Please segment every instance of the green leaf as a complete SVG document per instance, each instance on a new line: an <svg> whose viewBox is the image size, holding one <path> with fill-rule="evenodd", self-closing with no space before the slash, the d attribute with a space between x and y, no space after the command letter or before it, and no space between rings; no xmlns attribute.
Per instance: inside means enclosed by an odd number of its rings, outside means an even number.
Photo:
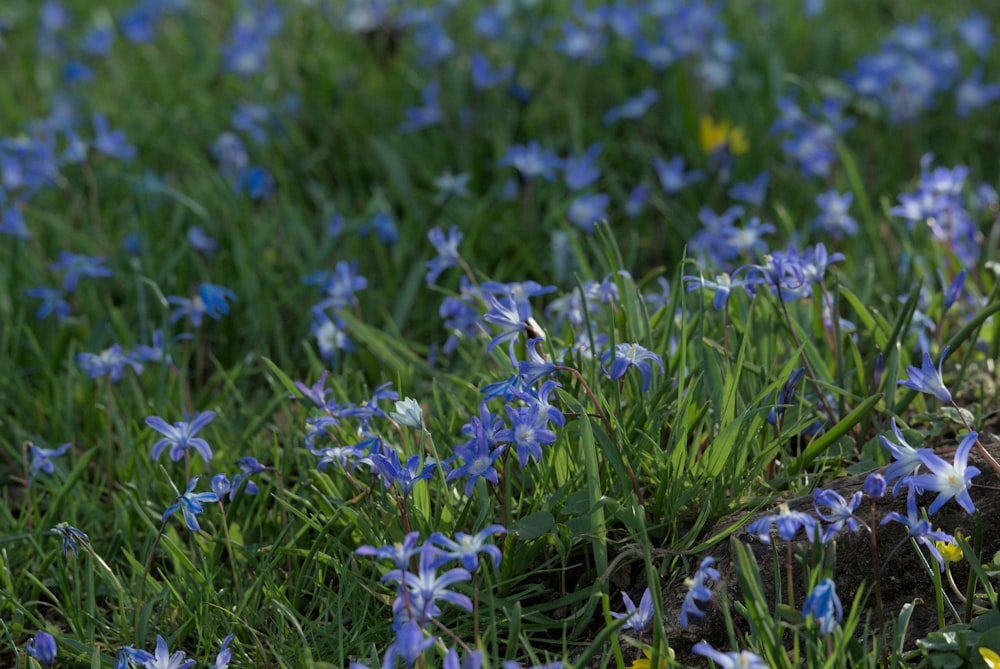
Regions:
<svg viewBox="0 0 1000 669"><path fill-rule="evenodd" d="M556 525L554 517L550 512L544 511L539 511L527 515L518 520L514 525L513 532L522 541L530 541L540 537L554 530Z"/></svg>
<svg viewBox="0 0 1000 669"><path fill-rule="evenodd" d="M791 474L797 474L810 465L836 441L867 416L882 397L881 393L870 396L828 431L813 441L799 457L795 459L789 469Z"/></svg>

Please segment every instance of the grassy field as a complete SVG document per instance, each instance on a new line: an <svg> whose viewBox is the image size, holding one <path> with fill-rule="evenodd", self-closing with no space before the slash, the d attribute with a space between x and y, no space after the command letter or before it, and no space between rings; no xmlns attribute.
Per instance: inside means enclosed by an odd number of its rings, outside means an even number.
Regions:
<svg viewBox="0 0 1000 669"><path fill-rule="evenodd" d="M773 0L495 1L312 0L261 2L9 0L0 5L0 650L2 667L440 667L1000 667L996 517L986 510L996 490L1000 339L1000 51L994 41L1000 13L974 2ZM884 600L878 567L838 593L837 543L871 537L871 563L911 564L934 596ZM922 606L936 624L915 641L907 623ZM748 545L773 544L774 559L761 561ZM874 473L842 495L837 482ZM806 510L784 502L810 495Z"/></svg>

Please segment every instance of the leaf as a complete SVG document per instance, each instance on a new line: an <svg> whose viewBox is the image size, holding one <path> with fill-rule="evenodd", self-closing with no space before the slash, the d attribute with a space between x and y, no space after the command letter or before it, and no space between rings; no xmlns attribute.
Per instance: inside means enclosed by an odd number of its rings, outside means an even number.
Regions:
<svg viewBox="0 0 1000 669"><path fill-rule="evenodd" d="M843 436L852 428L867 416L881 398L881 392L869 397L829 430L811 443L807 448L792 464L789 472L794 475L800 472L814 461L837 440Z"/></svg>
<svg viewBox="0 0 1000 669"><path fill-rule="evenodd" d="M513 532L522 541L530 541L542 536L552 531L555 527L555 520L552 514L546 511L538 511L523 517L514 524Z"/></svg>

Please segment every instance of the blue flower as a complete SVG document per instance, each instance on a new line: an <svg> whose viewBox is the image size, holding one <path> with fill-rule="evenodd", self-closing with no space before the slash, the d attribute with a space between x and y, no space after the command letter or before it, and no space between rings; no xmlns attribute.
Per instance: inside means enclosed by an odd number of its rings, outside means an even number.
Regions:
<svg viewBox="0 0 1000 669"><path fill-rule="evenodd" d="M157 641L155 650L152 659L145 662L145 669L187 669L195 664L195 660L185 660L185 653L182 651L177 651L170 655L168 644L160 635L157 635Z"/></svg>
<svg viewBox="0 0 1000 669"><path fill-rule="evenodd" d="M923 355L922 365L919 369L913 366L908 366L906 371L910 379L897 381L897 383L922 393L931 394L942 402L951 403L953 399L950 392L943 382L941 366L949 350L947 346L940 356L938 367L935 368L929 353L925 351Z"/></svg>
<svg viewBox="0 0 1000 669"><path fill-rule="evenodd" d="M889 450L895 460L885 471L885 483L897 481L892 493L897 495L899 486L903 479L915 473L922 464L919 454L923 449L917 450L910 446L906 441L894 418L891 418L891 427L898 443L891 441L883 435L879 437L883 446Z"/></svg>
<svg viewBox="0 0 1000 669"><path fill-rule="evenodd" d="M492 69L488 59L480 52L474 52L471 56L469 66L470 74L474 88L478 91L482 91L494 87L507 81L513 76L515 69L513 65L503 66L495 70Z"/></svg>
<svg viewBox="0 0 1000 669"><path fill-rule="evenodd" d="M388 456L378 453L374 458L380 475L386 487L396 485L403 495L409 495L415 483L419 480L430 479L438 464L433 462L427 464L421 469L421 458L419 454L411 456L407 461L406 466L402 465L398 454L395 450L389 449Z"/></svg>
<svg viewBox="0 0 1000 669"><path fill-rule="evenodd" d="M757 536L764 544L769 544L772 525L776 526L779 537L786 541L791 541L801 526L804 530L810 542L814 540L817 520L808 514L791 510L787 504L781 503L778 513L766 515L749 524L747 528L748 532Z"/></svg>
<svg viewBox="0 0 1000 669"><path fill-rule="evenodd" d="M868 495L874 497L881 497L885 494L887 483L882 474L878 472L873 472L866 477L863 486L863 492Z"/></svg>
<svg viewBox="0 0 1000 669"><path fill-rule="evenodd" d="M458 266L460 258L458 250L458 245L463 237L456 226L451 226L447 238L439 228L435 227L428 232L428 238L438 254L438 256L426 262L428 270L425 279L428 284L433 284L444 270Z"/></svg>
<svg viewBox="0 0 1000 669"><path fill-rule="evenodd" d="M487 353L497 345L505 341L509 342L509 356L513 358L513 349L520 333L526 331L530 325L534 329L540 330L532 317L530 303L523 297L517 298L512 290L502 301L490 294L485 295L486 304L489 308L483 317L484 321L501 327L501 332L492 338L485 349Z"/></svg>
<svg viewBox="0 0 1000 669"><path fill-rule="evenodd" d="M441 614L436 602L440 600L447 601L471 613L473 606L468 596L447 589L457 582L471 580L471 573L463 568L453 568L439 575L436 570L440 562L436 559L439 551L427 542L421 547L417 573L397 568L382 576L381 582L397 582L399 595L393 604L393 610L398 624L414 621L422 625Z"/></svg>
<svg viewBox="0 0 1000 669"><path fill-rule="evenodd" d="M516 362L519 377L522 385L526 388L531 386L539 380L544 377L555 372L556 366L552 361L545 359L539 351L540 345L542 340L538 339L531 339L527 342L526 351L528 359Z"/></svg>
<svg viewBox="0 0 1000 669"><path fill-rule="evenodd" d="M451 198L466 198L470 195L467 189L471 176L468 172L464 172L457 174L452 174L449 170L434 179L434 185L438 192L435 196L434 201L434 205L441 205ZM448 237L452 237L451 232ZM457 249L455 253L457 256Z"/></svg>
<svg viewBox="0 0 1000 669"><path fill-rule="evenodd" d="M408 397L395 403L396 411L388 413L390 418L403 426L419 429L423 427L423 423L422 410L419 403L414 399Z"/></svg>
<svg viewBox="0 0 1000 669"><path fill-rule="evenodd" d="M133 159L137 154L137 148L127 142L124 132L118 130L114 131L109 130L106 118L101 114L94 114L92 118L95 134L92 144L96 151L109 157L127 161Z"/></svg>
<svg viewBox="0 0 1000 669"><path fill-rule="evenodd" d="M464 493L467 497L471 495L477 479L482 478L496 486L499 482L498 473L496 469L496 462L500 456L506 449L506 445L502 445L491 448L483 447L481 451L471 452L467 451L463 453L462 457L464 464L451 470L446 477L446 481L451 481L458 478L468 477L465 484Z"/></svg>
<svg viewBox="0 0 1000 669"><path fill-rule="evenodd" d="M646 88L637 95L624 101L621 105L610 109L605 113L602 120L605 126L609 126L622 119L626 119L633 120L638 119L645 115L651 106L659 100L659 95L653 88Z"/></svg>
<svg viewBox="0 0 1000 669"><path fill-rule="evenodd" d="M412 667L423 655L424 651L434 645L437 637L431 636L425 637L421 627L417 622L412 620L403 624L397 633L396 639L387 650L383 660L383 667L394 667L397 658L402 659L406 667Z"/></svg>
<svg viewBox="0 0 1000 669"><path fill-rule="evenodd" d="M214 255L218 247L218 242L207 234L205 230L202 226L193 226L188 230L187 237L189 243L195 251L209 258Z"/></svg>
<svg viewBox="0 0 1000 669"><path fill-rule="evenodd" d="M196 437L197 432L213 420L216 415L212 410L199 413L191 422L181 421L171 425L158 416L147 417L145 423L150 427L166 436L156 442L152 448L151 455L153 461L157 461L165 448L170 445L170 458L176 462L182 458L187 448L192 448L200 454L205 462L209 462L212 457L212 450L204 439Z"/></svg>
<svg viewBox="0 0 1000 669"><path fill-rule="evenodd" d="M411 532L406 534L402 542L398 542L380 547L364 545L354 551L356 555L372 557L379 559L392 561L397 570L403 570L407 568L410 562L410 558L423 550L422 546L418 546L419 532Z"/></svg>
<svg viewBox="0 0 1000 669"><path fill-rule="evenodd" d="M711 601L711 591L708 585L709 581L719 581L721 574L712 566L715 561L713 557L706 557L702 562L693 577L685 580L685 584L688 590L681 608L679 623L682 628L687 627L689 622L689 616L704 617L705 613L699 607L699 603L705 605Z"/></svg>
<svg viewBox="0 0 1000 669"><path fill-rule="evenodd" d="M578 197L571 202L567 211L567 217L570 222L589 233L593 232L596 225L607 218L606 210L610 203L610 196L604 193L597 193Z"/></svg>
<svg viewBox="0 0 1000 669"><path fill-rule="evenodd" d="M311 386L307 386L304 382L296 381L295 386L305 399L309 400L317 407L321 409L326 406L326 397L332 390L325 387L325 383L328 373L325 369L319 380ZM295 395L290 397L294 399Z"/></svg>
<svg viewBox="0 0 1000 669"><path fill-rule="evenodd" d="M843 618L843 611L842 604L836 592L834 580L827 578L818 583L807 597L803 610L803 615L814 620L819 623L821 634L830 634Z"/></svg>
<svg viewBox="0 0 1000 669"><path fill-rule="evenodd" d="M723 669L769 669L763 659L755 654L748 651L722 653L716 650L706 642L702 641L692 647L693 652L708 658Z"/></svg>
<svg viewBox="0 0 1000 669"><path fill-rule="evenodd" d="M858 491L853 494L849 503L838 493L833 490L825 490L815 489L814 494L814 507L820 519L831 524L827 526L822 538L824 543L830 540L846 526L852 533L858 530L858 522L854 514L861 502L862 492ZM829 511L824 513L820 507L828 507Z"/></svg>
<svg viewBox="0 0 1000 669"><path fill-rule="evenodd" d="M926 547L938 562L940 571L944 571L944 560L934 543L938 541L945 541L949 543L956 543L954 537L940 530L932 530L930 523L919 515L916 502L916 488L911 486L908 491L907 500L907 515L905 516L895 511L887 513L883 518L880 524L884 525L890 522L899 522L905 525L907 529L907 535Z"/></svg>
<svg viewBox="0 0 1000 669"><path fill-rule="evenodd" d="M457 532L454 540L439 532L433 533L428 540L441 547L443 555L449 558L458 559L462 567L471 572L476 570L478 566L478 553L485 553L491 557L495 568L499 567L502 556L500 549L496 546L486 542L496 534L506 534L506 529L498 524L494 524L473 535Z"/></svg>
<svg viewBox="0 0 1000 669"><path fill-rule="evenodd" d="M233 634L228 634L221 643L220 650L215 661L208 669L227 669L227 668L231 660L232 650L228 647L233 638Z"/></svg>
<svg viewBox="0 0 1000 669"><path fill-rule="evenodd" d="M90 256L60 251L58 259L49 265L49 269L55 271L64 271L63 282L63 292L70 293L75 291L81 277L94 278L109 277L113 275L112 271L104 265L106 258L101 256Z"/></svg>
<svg viewBox="0 0 1000 669"><path fill-rule="evenodd" d="M0 206L0 233L4 234L24 240L30 240L30 233L24 220L23 213L20 205L15 203L14 205L8 208ZM1 196L0 198L0 205L3 204Z"/></svg>
<svg viewBox="0 0 1000 669"><path fill-rule="evenodd" d="M548 181L553 181L555 174L555 169L562 167L562 161L550 150L543 150L537 141L532 141L525 145L513 145L509 147L505 156L498 161L499 166L513 166L525 180L530 180L540 176Z"/></svg>
<svg viewBox="0 0 1000 669"><path fill-rule="evenodd" d="M643 376L643 393L649 388L652 371L651 362L655 362L661 370L661 375L665 371L661 357L638 344L623 343L615 345L614 358L609 369L606 362L613 357L611 351L605 352L601 359L601 368L613 380L621 379L629 367L636 367Z"/></svg>
<svg viewBox="0 0 1000 669"><path fill-rule="evenodd" d="M765 171L756 176L751 182L737 182L732 186L728 192L729 197L734 200L758 207L763 206L765 200L770 179L770 174Z"/></svg>
<svg viewBox="0 0 1000 669"><path fill-rule="evenodd" d="M970 514L976 511L968 489L972 479L981 473L977 467L968 465L968 456L978 437L978 433L973 431L964 437L956 451L954 463L948 463L929 449L923 449L917 453L920 460L932 473L913 476L908 479L910 485L920 491L928 490L939 492L938 496L929 508L927 513L932 515L941 508L947 500L954 498L958 504Z"/></svg>
<svg viewBox="0 0 1000 669"><path fill-rule="evenodd" d="M166 509L162 516L162 523L179 510L181 511L186 525L190 531L199 531L200 527L196 516L204 511L202 503L219 501L219 496L215 492L194 493L199 477L195 476L190 481L184 494L180 495L173 504Z"/></svg>
<svg viewBox="0 0 1000 669"><path fill-rule="evenodd" d="M666 194L675 194L703 177L703 172L696 170L686 173L685 170L683 157L677 155L668 162L658 158L653 158L653 165L662 188Z"/></svg>
<svg viewBox="0 0 1000 669"><path fill-rule="evenodd" d="M83 544L89 547L89 537L82 531L69 525L68 523L62 522L53 527L50 531L52 534L56 534L62 537L62 550L64 559L68 558L70 552L75 559L78 555L78 544Z"/></svg>
<svg viewBox="0 0 1000 669"><path fill-rule="evenodd" d="M815 218L812 224L814 228L823 230L835 238L839 238L843 236L852 237L856 234L858 227L857 222L849 215L848 211L853 200L853 193L848 192L841 195L835 190L830 190L817 196L815 201L821 210L820 215Z"/></svg>
<svg viewBox="0 0 1000 669"><path fill-rule="evenodd" d="M582 156L567 158L564 163L564 176L567 187L572 191L577 191L586 188L596 182L601 177L601 172L596 162L602 150L602 144L598 142L591 145Z"/></svg>
<svg viewBox="0 0 1000 669"><path fill-rule="evenodd" d="M404 110L406 119L397 126L397 130L401 133L410 133L441 125L444 119L444 115L439 102L439 97L441 86L440 81L433 80L421 91L421 105L417 107L409 107Z"/></svg>
<svg viewBox="0 0 1000 669"><path fill-rule="evenodd" d="M245 77L263 72L269 52L269 41L281 32L283 17L276 2L246 3L235 19L226 42L221 49L224 70Z"/></svg>
<svg viewBox="0 0 1000 669"><path fill-rule="evenodd" d="M653 603L651 590L647 587L642 595L638 608L628 594L623 591L622 593L623 602L626 609L626 613L610 612L611 616L617 619L628 618L628 621L623 625L621 629L632 629L638 632L643 631L649 624L652 620L654 615Z"/></svg>
<svg viewBox="0 0 1000 669"><path fill-rule="evenodd" d="M115 384L121 380L126 366L131 367L137 375L142 373L143 367L133 354L124 352L118 344L114 344L98 354L86 352L77 354L75 358L81 369L91 378L106 376Z"/></svg>
<svg viewBox="0 0 1000 669"><path fill-rule="evenodd" d="M36 659L44 666L50 667L54 664L57 651L56 643L54 637L46 631L39 631L33 639L29 641L26 648L28 655Z"/></svg>
<svg viewBox="0 0 1000 669"><path fill-rule="evenodd" d="M533 406L513 408L509 406L505 407L511 422L511 427L497 432L496 437L499 441L511 442L515 446L518 460L522 467L527 466L529 458L533 458L536 462L542 459L541 444L552 444L556 439L556 433L547 428L548 417L540 413L537 406Z"/></svg>
<svg viewBox="0 0 1000 669"><path fill-rule="evenodd" d="M54 473L54 464L50 459L64 455L71 447L73 443L66 443L56 448L52 449L41 448L31 443L29 450L31 458L30 469L30 478L34 478L40 470L50 475Z"/></svg>
<svg viewBox="0 0 1000 669"><path fill-rule="evenodd" d="M154 660L154 656L146 651L137 649L130 646L126 646L118 649L116 655L116 659L114 669L130 669L139 665L146 666L146 664Z"/></svg>

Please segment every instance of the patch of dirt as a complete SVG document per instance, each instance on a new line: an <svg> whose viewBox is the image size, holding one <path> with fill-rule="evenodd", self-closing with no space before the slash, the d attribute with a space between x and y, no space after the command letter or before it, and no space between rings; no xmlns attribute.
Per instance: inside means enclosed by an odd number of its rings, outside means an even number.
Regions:
<svg viewBox="0 0 1000 669"><path fill-rule="evenodd" d="M905 604L916 602L906 639L906 648L913 648L917 640L938 629L935 602L935 585L906 537L902 523L891 522L873 527L877 541L877 554L882 573L881 584L885 618L891 625ZM967 537L975 536L978 515L983 532L982 561L990 562L1000 546L1000 476L973 450L969 461L981 470L970 491L978 514L967 514L954 500L948 501L930 520L934 528L953 535L958 532ZM862 526L855 534L845 530L837 536L835 582L846 613L859 587L864 583L867 593L867 610L871 612L871 630L874 634L878 627L873 586L874 576L870 533ZM682 662L701 665L704 659L689 654L690 647L702 639L719 649L728 651L730 645L716 594L713 598L713 608L704 619L682 630L676 621L686 590L682 583L663 592L664 611L670 612L667 618L667 638ZM772 532L773 547L741 530L730 538L749 547L757 560L768 601L775 600L775 553L780 561L778 570L784 578L786 544ZM730 601L742 599L736 577L732 570L731 544L727 542L713 553ZM891 510L906 516L906 495L904 487L894 499L889 488L886 496L876 501L877 523ZM825 487L834 489L847 499L862 487L867 474L838 479ZM734 514L719 521L706 535L712 536L743 520L743 528L762 513L748 519L745 514ZM796 608L801 610L805 596L798 560L793 560ZM951 564L951 570L959 587L965 589L969 570L966 561ZM787 501L791 509L816 515L810 495ZM800 530L792 545L793 553L810 555L813 549ZM991 455L1000 460L1000 441L987 433L980 436ZM961 613L965 607L946 584L943 592ZM860 517L869 519L871 499L866 496L857 512ZM747 631L743 618L734 612L733 618L741 635ZM927 491L917 502L929 506L937 494ZM955 456L952 450L937 453L949 462ZM923 548L925 557L933 568L937 561Z"/></svg>

